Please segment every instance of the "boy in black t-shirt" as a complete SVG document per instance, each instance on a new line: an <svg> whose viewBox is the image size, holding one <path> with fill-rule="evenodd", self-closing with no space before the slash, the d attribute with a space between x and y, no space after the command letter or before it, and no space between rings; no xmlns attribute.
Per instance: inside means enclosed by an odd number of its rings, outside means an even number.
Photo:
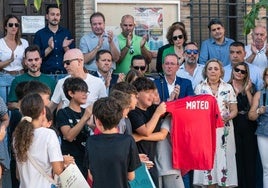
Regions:
<svg viewBox="0 0 268 188"><path fill-rule="evenodd" d="M86 140L89 134L90 129L87 123L90 118L92 114L92 105L86 108L82 108L80 105L86 103L88 91L88 87L86 83L83 79L76 77L69 77L64 81L63 88L64 93L67 98L70 102L69 106L58 111L56 117L56 124L60 132L61 140L62 140L61 147L63 156L69 154L74 157L76 163L78 167L84 176L87 177L87 170L83 164L84 160L85 148Z"/></svg>
<svg viewBox="0 0 268 188"><path fill-rule="evenodd" d="M97 127L102 133L102 134L90 136L87 140L86 147L86 154L85 163L88 169L89 179L93 181L93 187L96 188L110 187L123 188L129 188L128 180L132 180L135 178L135 174L134 170L141 165L136 145L134 139L129 135L119 134L117 126L120 120L123 116L123 110L121 106L118 102L114 97L108 97L99 99L94 103L93 108L93 112L95 123Z"/></svg>
<svg viewBox="0 0 268 188"><path fill-rule="evenodd" d="M159 105L152 104L155 102L155 91L156 87L153 81L145 77L141 77L134 80L133 84L136 88L138 92L137 97L138 101L135 109L129 112L128 116L131 122L133 133L144 136L149 136L151 133L160 131L160 123L161 117L166 111L166 106L164 102ZM147 155L150 161L154 161L154 159L156 152L156 142L142 140L137 142L138 151ZM158 174L155 166L149 170L150 174L157 188L158 186Z"/></svg>

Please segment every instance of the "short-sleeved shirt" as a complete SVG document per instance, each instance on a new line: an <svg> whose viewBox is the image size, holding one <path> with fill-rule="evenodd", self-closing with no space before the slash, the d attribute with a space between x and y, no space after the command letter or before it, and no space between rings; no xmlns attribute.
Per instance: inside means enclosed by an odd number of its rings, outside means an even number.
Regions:
<svg viewBox="0 0 268 188"><path fill-rule="evenodd" d="M57 31L55 33L53 32L46 25L46 27L36 32L33 43L40 47L41 57L42 57L41 72L47 74L67 74L66 70L63 65L63 56L65 52L63 46L63 42L66 36L68 40L72 39L71 33L68 29L61 27L59 27ZM54 49L45 58L45 50L48 46L48 42L51 36L52 38L53 36L54 45ZM70 48L74 48L75 46L73 41L69 47Z"/></svg>
<svg viewBox="0 0 268 188"><path fill-rule="evenodd" d="M88 91L89 93L87 97L87 101L86 104L82 105L80 105L84 108L85 108L91 104L93 104L97 99L108 96L107 95L106 90L106 88L102 80L101 79L96 77L89 74L87 74L87 76L85 80L83 80L87 83L88 87ZM63 91L63 84L65 80L70 77L70 75L63 78L58 81L56 87L55 86L55 91L52 96L51 101L55 103L56 104L60 104L58 103L63 102L62 104L62 108L69 106L69 101L66 97Z"/></svg>
<svg viewBox="0 0 268 188"><path fill-rule="evenodd" d="M36 162L48 175L52 175L52 162L63 161L63 159L58 138L54 130L42 127L41 127L34 130L34 134L33 141L29 149L29 151L32 157ZM19 172L20 178L20 187L34 188L41 187L51 187L51 182L48 181L47 178L42 175L32 164L28 159L26 162L17 162L17 167Z"/></svg>
<svg viewBox="0 0 268 188"><path fill-rule="evenodd" d="M81 51L85 54L90 52L97 46L99 41L99 37L92 32L91 32L86 35L85 35L80 39L80 43L79 47ZM97 71L97 67L95 58L89 62L85 62L85 66L87 70L96 71ZM104 33L103 38L104 40L100 50L109 50L110 52L110 46L108 40L108 34L106 33ZM115 35L113 38L113 41L118 51L119 53L120 51L117 37ZM115 70L115 64L113 61L113 67Z"/></svg>
<svg viewBox="0 0 268 188"><path fill-rule="evenodd" d="M142 54L140 45L141 43L142 37L138 36L134 34L133 35L132 42L131 46L133 47L134 53L130 54L130 51L128 51L125 57L120 63L121 64L116 64L116 70L113 72L118 73L123 73L128 74L126 73L130 70L131 60L134 55L138 55ZM126 45L126 41L127 39L123 36L122 32L119 36L118 34L118 39L120 50L122 50ZM148 43L145 43L145 48L149 50L149 48Z"/></svg>
<svg viewBox="0 0 268 188"><path fill-rule="evenodd" d="M93 177L93 187L98 188L110 187L123 188L128 188L129 186L127 177L128 173L133 171L141 165L138 153L137 147L133 138L129 135L122 134L116 133L118 134L103 134L95 135L88 137L86 145L86 152L85 163L87 167L90 171Z"/></svg>
<svg viewBox="0 0 268 188"><path fill-rule="evenodd" d="M37 77L34 77L27 73L25 73L21 75L16 77L15 78L12 82L10 90L8 97L8 102L17 102L18 100L16 95L15 90L18 84L22 82L34 81L38 81L43 83L49 87L51 91L52 94L53 92L56 84L55 80L50 77L46 75L41 73L41 75Z"/></svg>
<svg viewBox="0 0 268 188"><path fill-rule="evenodd" d="M199 62L200 64L204 64L210 59L215 58L219 60L223 63L223 66L230 64L229 57L229 48L231 43L235 41L234 40L226 37L224 38L224 42L221 44L220 45L216 43L215 39L211 38L208 39L202 42L201 49L199 57Z"/></svg>

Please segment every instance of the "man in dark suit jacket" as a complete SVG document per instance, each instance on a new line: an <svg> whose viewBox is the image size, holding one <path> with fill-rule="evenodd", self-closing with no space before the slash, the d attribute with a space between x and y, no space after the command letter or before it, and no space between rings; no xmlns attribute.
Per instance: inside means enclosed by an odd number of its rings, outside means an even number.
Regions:
<svg viewBox="0 0 268 188"><path fill-rule="evenodd" d="M96 55L96 59L97 71L91 71L90 73L94 76L101 78L105 84L107 90L107 94L109 93L109 89L115 84L124 80L124 74L112 74L112 55L110 51L108 50L99 50Z"/></svg>
<svg viewBox="0 0 268 188"><path fill-rule="evenodd" d="M155 84L156 84L161 101L168 101L177 99L192 95L194 95L194 93L191 82L190 80L179 77L176 76L176 73L179 68L178 58L176 54L170 54L165 57L164 62L162 66L164 74L157 79L154 80Z"/></svg>

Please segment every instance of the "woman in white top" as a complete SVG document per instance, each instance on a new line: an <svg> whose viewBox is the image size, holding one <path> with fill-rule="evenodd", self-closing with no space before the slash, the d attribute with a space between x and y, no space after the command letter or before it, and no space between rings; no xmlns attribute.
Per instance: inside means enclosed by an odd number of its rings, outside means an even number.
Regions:
<svg viewBox="0 0 268 188"><path fill-rule="evenodd" d="M6 100L6 92L5 87L10 85L12 81L15 76L23 73L23 61L24 51L28 46L28 41L25 41L27 40L21 38L20 21L15 15L7 15L5 18L3 27L4 27L5 36L4 37L0 39L0 84L1 90L0 95L4 98L2 99Z"/></svg>
<svg viewBox="0 0 268 188"><path fill-rule="evenodd" d="M21 112L24 116L16 128L14 132L14 138L13 143L19 176L20 182L20 188L34 188L39 187L46 188L50 188L51 184L46 177L41 174L30 161L27 153L29 153L35 161L49 176L53 177L53 173L58 175L62 172L64 167L63 163L63 159L58 138L54 130L42 127L43 121L46 116L45 106L41 97L39 94L28 94L22 99L20 108Z"/></svg>

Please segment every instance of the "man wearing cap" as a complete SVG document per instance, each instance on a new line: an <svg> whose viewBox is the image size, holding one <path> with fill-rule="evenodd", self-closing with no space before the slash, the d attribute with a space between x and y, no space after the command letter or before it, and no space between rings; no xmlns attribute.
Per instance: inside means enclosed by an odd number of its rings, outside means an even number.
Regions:
<svg viewBox="0 0 268 188"><path fill-rule="evenodd" d="M202 42L200 54L199 58L199 62L200 64L204 64L210 59L215 58L219 60L223 63L223 67L229 64L229 47L232 42L235 40L225 37L225 29L221 21L217 19L213 19L209 22L208 27L210 32L211 38L208 39Z"/></svg>

